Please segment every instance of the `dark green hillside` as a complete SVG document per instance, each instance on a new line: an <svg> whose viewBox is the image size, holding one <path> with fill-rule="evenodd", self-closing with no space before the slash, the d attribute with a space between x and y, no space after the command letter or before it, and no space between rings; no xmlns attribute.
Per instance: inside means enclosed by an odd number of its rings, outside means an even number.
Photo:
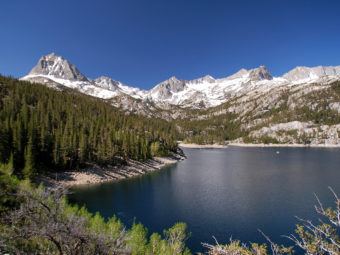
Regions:
<svg viewBox="0 0 340 255"><path fill-rule="evenodd" d="M181 139L185 141L190 143L205 144L222 143L227 140L232 140L243 136L245 133L241 128L241 122L237 119L237 115L232 113L228 113L217 116L211 115L206 118L201 120L191 119L192 120L187 119L177 120L176 123L181 127L182 133Z"/></svg>
<svg viewBox="0 0 340 255"><path fill-rule="evenodd" d="M176 150L176 130L173 125L163 120L127 115L103 101L76 92L72 90L62 91L57 91L42 85L25 82L10 78L0 77L0 162L3 168L11 169L13 164L17 176L29 177L43 171L55 171L82 167L89 163L106 164L113 164L128 158L139 160L146 160L155 155L166 155L171 151Z"/></svg>

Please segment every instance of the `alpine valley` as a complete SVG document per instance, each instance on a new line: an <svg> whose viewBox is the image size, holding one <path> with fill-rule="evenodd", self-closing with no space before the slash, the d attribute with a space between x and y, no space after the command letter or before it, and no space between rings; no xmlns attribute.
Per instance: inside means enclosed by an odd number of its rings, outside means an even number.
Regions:
<svg viewBox="0 0 340 255"><path fill-rule="evenodd" d="M37 64L22 80L43 84L57 90L67 91L71 89L101 99L115 107L119 108L128 114L135 114L164 119L175 124L178 132L178 139L189 143L208 144L219 143L294 144L335 146L340 144L340 66L297 67L289 71L280 77L273 77L264 65L250 70L242 69L232 75L222 78L215 78L209 75L192 80L184 80L172 77L156 85L151 90L143 90L130 86L106 76L90 79L80 72L77 67L64 58L53 53L48 55L41 57Z"/></svg>

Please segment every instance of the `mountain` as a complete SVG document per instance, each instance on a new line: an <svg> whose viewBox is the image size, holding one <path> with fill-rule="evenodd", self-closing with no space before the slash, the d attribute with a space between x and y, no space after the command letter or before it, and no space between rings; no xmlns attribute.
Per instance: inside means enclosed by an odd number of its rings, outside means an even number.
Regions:
<svg viewBox="0 0 340 255"><path fill-rule="evenodd" d="M93 80L88 78L79 71L77 67L64 58L53 53L52 53L40 58L36 66L25 76L20 79L33 82L42 83L55 88L61 89L65 87L77 90L85 94L104 99L111 99L117 97L121 97L128 96L136 99L140 99L144 96L145 92L137 88L131 87L105 76L101 76Z"/></svg>
<svg viewBox="0 0 340 255"><path fill-rule="evenodd" d="M55 55L55 52L47 55L40 58L36 66L32 69L28 75L40 75L51 76L57 78L74 81L88 81L88 79L72 64L67 60L60 56Z"/></svg>
<svg viewBox="0 0 340 255"><path fill-rule="evenodd" d="M117 106L127 109L132 108L117 102L128 101L138 104L138 108L147 113L147 103L151 103L161 109L170 109L174 107L199 109L213 107L220 105L226 102L231 98L250 93L255 90L259 92L279 86L289 86L293 84L299 84L315 82L331 78L335 79L339 79L340 75L340 66L336 67L297 67L280 77L273 77L265 66L261 66L250 70L242 69L234 74L224 78L216 79L208 75L192 80L182 80L175 77L174 76L158 84L148 91L141 90L137 88L129 86L105 76L94 79L88 78L84 75L71 63L62 57L53 53L40 58L36 66L32 69L30 73L21 79L28 80L46 84L55 87L65 86L79 91L86 94L108 100Z"/></svg>
<svg viewBox="0 0 340 255"><path fill-rule="evenodd" d="M21 79L41 83L60 90L70 88L85 94L103 99L112 105L120 108L129 113L133 113L175 121L178 128L182 134L181 139L191 142L205 143L220 142L226 140L248 141L252 142L275 141L281 143L313 143L340 144L340 66L296 67L280 77L273 77L265 66L261 66L251 69L242 69L235 73L223 78L215 78L208 75L192 80L183 80L173 76L166 80L159 83L147 91L136 88L105 76L94 79L86 77L72 64L63 58L54 54L49 54L41 58L29 74Z"/></svg>
<svg viewBox="0 0 340 255"><path fill-rule="evenodd" d="M119 85L121 85L121 83L112 79L109 77L104 76L100 76L94 80L94 83L99 87L107 90L114 91L119 90Z"/></svg>
<svg viewBox="0 0 340 255"><path fill-rule="evenodd" d="M307 67L297 67L287 73L283 75L283 78L293 82L300 81L305 81L317 79L322 77L333 76L340 76L340 66L334 66L336 67L330 66L319 66L317 67L311 67L313 68Z"/></svg>

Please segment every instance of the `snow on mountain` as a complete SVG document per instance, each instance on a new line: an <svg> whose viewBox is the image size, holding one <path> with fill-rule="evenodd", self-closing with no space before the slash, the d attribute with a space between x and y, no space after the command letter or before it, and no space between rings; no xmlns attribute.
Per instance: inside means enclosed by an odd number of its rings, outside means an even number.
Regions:
<svg viewBox="0 0 340 255"><path fill-rule="evenodd" d="M133 105L128 97L141 100L138 104L138 108L148 107L150 102L161 108L168 108L172 106L178 106L184 108L203 108L216 106L221 104L233 97L247 94L260 93L265 93L278 86L290 86L315 82L326 83L335 79L340 79L340 66L332 67L297 67L280 77L273 77L265 66L260 66L251 70L242 69L234 74L224 78L216 79L208 75L192 80L182 80L173 76L157 85L148 91L125 85L119 81L114 80L109 77L102 76L92 80L83 75L75 66L65 59L53 53L42 57L28 75L24 76L22 79L46 84L54 87L63 86L74 89L86 94L104 99L115 99L114 102L130 102L130 106L124 108L129 108Z"/></svg>
<svg viewBox="0 0 340 255"><path fill-rule="evenodd" d="M197 84L206 82L210 83L214 83L215 82L215 78L209 75L206 75L206 76L192 80L191 79L190 83L195 83Z"/></svg>
<svg viewBox="0 0 340 255"><path fill-rule="evenodd" d="M272 80L273 78L269 71L268 70L265 66L259 66L258 68L250 69L251 70L243 69L242 69L237 72L236 73L225 78L220 79L221 81L224 80L229 80L244 79L248 79L253 81L268 80Z"/></svg>
<svg viewBox="0 0 340 255"><path fill-rule="evenodd" d="M40 58L37 64L28 74L20 79L35 82L44 83L50 86L56 87L64 86L92 96L104 99L110 99L125 94L134 98L140 99L144 96L146 92L137 88L127 86L120 82L104 76L99 77L93 80L89 79L78 70L75 65L74 65L64 58L53 53L52 53Z"/></svg>
<svg viewBox="0 0 340 255"><path fill-rule="evenodd" d="M326 66L308 67L304 67L300 66L302 67L297 67L293 69L287 73L282 76L285 79L292 82L306 82L311 81L327 76L340 76L340 66L334 66L336 67L330 66Z"/></svg>
<svg viewBox="0 0 340 255"><path fill-rule="evenodd" d="M119 89L120 82L118 81L113 80L109 77L104 76L100 76L94 80L94 82L97 86L107 90L115 91Z"/></svg>
<svg viewBox="0 0 340 255"><path fill-rule="evenodd" d="M113 80L109 77L103 76L100 77L99 77L94 80L93 81L96 86L110 91L118 91L122 93L126 94L132 97L140 99L143 98L146 93L147 92L136 88L125 85L119 81Z"/></svg>
<svg viewBox="0 0 340 255"><path fill-rule="evenodd" d="M266 81L270 81L273 83L278 83L277 79L272 82L273 78L266 67L262 66L250 70L242 69L235 74L225 78L220 79L216 79L208 75L191 81L179 80L175 77L173 77L157 85L147 95L153 100L162 104L173 105L177 105L196 108L216 106L224 102L233 95L241 91L245 92L255 86L253 85L263 85Z"/></svg>
<svg viewBox="0 0 340 255"><path fill-rule="evenodd" d="M72 64L67 60L60 56L58 56L53 53L47 55L40 58L36 66L30 71L29 75L41 75L52 76L56 78L59 78L74 81L72 80L81 81L88 81L86 77Z"/></svg>
<svg viewBox="0 0 340 255"><path fill-rule="evenodd" d="M153 101L158 102L173 104L178 104L182 101L180 101L180 96L181 92L186 91L186 82L182 80L180 80L173 76L166 80L158 84L148 92L148 98Z"/></svg>
<svg viewBox="0 0 340 255"><path fill-rule="evenodd" d="M136 99L144 99L147 93L147 91L139 89L140 88L133 87L120 83L119 85L119 89L125 94L130 96Z"/></svg>

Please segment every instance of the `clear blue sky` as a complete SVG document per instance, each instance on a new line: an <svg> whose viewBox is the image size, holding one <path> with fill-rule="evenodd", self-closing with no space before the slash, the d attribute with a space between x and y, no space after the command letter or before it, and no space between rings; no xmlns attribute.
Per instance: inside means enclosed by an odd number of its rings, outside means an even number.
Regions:
<svg viewBox="0 0 340 255"><path fill-rule="evenodd" d="M340 1L322 0L317 1L309 0L257 0L229 0L134 0L92 0L61 0L55 1L39 0L2 0L0 6L0 73L19 77L27 73L35 64L41 55L53 52L62 55L73 63L87 76L93 78L102 75L106 75L129 84L148 89L155 84L173 75L183 79L190 79L209 74L215 77L224 77L242 68L252 68L265 64L274 75L279 75L298 65L314 66L319 65L340 65Z"/></svg>

